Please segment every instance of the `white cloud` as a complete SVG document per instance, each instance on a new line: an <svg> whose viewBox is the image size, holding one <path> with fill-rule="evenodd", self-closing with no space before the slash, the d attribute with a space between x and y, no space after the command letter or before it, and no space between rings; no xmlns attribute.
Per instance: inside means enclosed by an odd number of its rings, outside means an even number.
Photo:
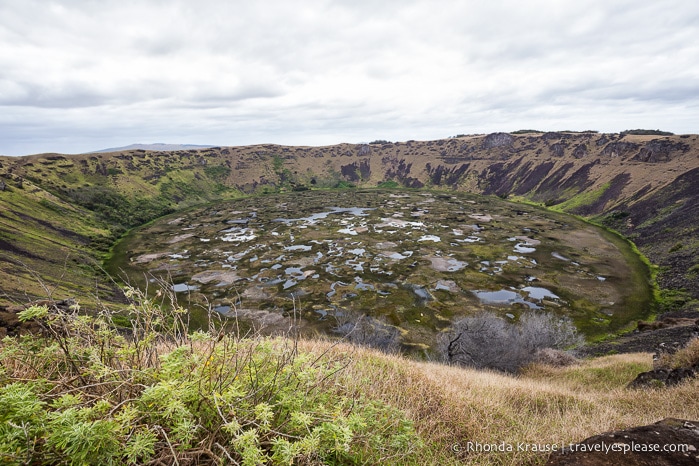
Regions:
<svg viewBox="0 0 699 466"><path fill-rule="evenodd" d="M524 128L620 130L645 126L679 132L697 132L699 95L699 4L679 0L589 1L532 0L468 1L308 1L220 1L26 0L0 4L0 153L19 154L47 151L79 152L138 141L231 144L263 143L320 144L377 139L434 139L464 132L484 132Z"/></svg>

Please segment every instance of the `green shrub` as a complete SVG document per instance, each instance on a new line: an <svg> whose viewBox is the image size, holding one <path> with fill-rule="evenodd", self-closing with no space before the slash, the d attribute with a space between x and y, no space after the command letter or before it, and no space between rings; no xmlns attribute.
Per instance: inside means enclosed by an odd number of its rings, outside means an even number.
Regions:
<svg viewBox="0 0 699 466"><path fill-rule="evenodd" d="M350 182L339 180L334 186L335 189L349 189L356 188L356 185Z"/></svg>
<svg viewBox="0 0 699 466"><path fill-rule="evenodd" d="M204 169L205 174L210 178L219 181L225 180L229 176L231 172L231 168L225 165L221 165L209 166L207 165Z"/></svg>
<svg viewBox="0 0 699 466"><path fill-rule="evenodd" d="M276 154L272 156L272 164L273 170L276 172L281 172L284 166L284 159L280 156Z"/></svg>
<svg viewBox="0 0 699 466"><path fill-rule="evenodd" d="M137 226L153 219L173 212L168 196L172 194L166 191L162 196L153 198L139 197L129 198L112 188L100 186L84 186L77 189L68 196L74 202L94 212L102 219L112 224L127 227ZM162 183L166 187L172 187L175 183ZM165 189L161 187L161 191Z"/></svg>
<svg viewBox="0 0 699 466"><path fill-rule="evenodd" d="M382 188L392 189L396 188L400 188L401 186L399 183L394 180L385 180L387 181L380 182L377 187Z"/></svg>
<svg viewBox="0 0 699 466"><path fill-rule="evenodd" d="M670 253L675 252L683 248L684 247L683 243L679 242L678 242L674 244L669 250Z"/></svg>
<svg viewBox="0 0 699 466"><path fill-rule="evenodd" d="M692 302L693 300L692 296L684 290L668 289L660 289L657 301L658 307L660 312L670 312L680 310L686 305Z"/></svg>
<svg viewBox="0 0 699 466"><path fill-rule="evenodd" d="M380 464L384 458L407 459L421 441L404 414L383 403L344 390L336 379L349 360L319 357L298 351L294 338L237 337L212 325L207 332L186 333L186 312L171 302L149 299L135 289L126 290L132 301L129 317L132 326L127 336L117 331L107 311L91 318L56 308L32 307L20 314L23 320L36 320L43 328L42 335L5 339L0 346L0 464L139 464L154 462L170 464L185 460L199 464L237 463L247 465L270 464Z"/></svg>
<svg viewBox="0 0 699 466"><path fill-rule="evenodd" d="M621 136L630 135L652 135L667 136L671 136L675 133L660 130L658 129L654 130L646 129L633 129L631 130L625 130L620 133Z"/></svg>
<svg viewBox="0 0 699 466"><path fill-rule="evenodd" d="M522 130L517 130L510 133L511 134L518 134L516 135L522 134L541 133L545 133L545 131L536 130L532 129L520 129Z"/></svg>

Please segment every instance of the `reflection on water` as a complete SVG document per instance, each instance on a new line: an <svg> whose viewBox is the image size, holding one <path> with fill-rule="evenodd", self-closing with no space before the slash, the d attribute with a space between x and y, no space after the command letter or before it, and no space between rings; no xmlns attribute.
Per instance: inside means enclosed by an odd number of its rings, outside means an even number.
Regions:
<svg viewBox="0 0 699 466"><path fill-rule="evenodd" d="M284 250L289 251L310 251L313 247L309 245L292 245L294 246L290 246L284 247Z"/></svg>
<svg viewBox="0 0 699 466"><path fill-rule="evenodd" d="M421 286L415 285L411 285L410 287L420 300L426 302L426 301L430 301L434 299L430 293L427 289Z"/></svg>
<svg viewBox="0 0 699 466"><path fill-rule="evenodd" d="M568 262L571 260L567 258L556 252L552 252L551 256L552 255L555 258Z"/></svg>
<svg viewBox="0 0 699 466"><path fill-rule="evenodd" d="M540 306L525 300L520 294L514 291L506 290L500 290L496 291L472 291L484 304L503 305L511 305L516 303L520 303L525 305L532 309L540 309Z"/></svg>
<svg viewBox="0 0 699 466"><path fill-rule="evenodd" d="M542 300L548 298L559 299L559 297L545 288L537 287L524 287L522 290L528 293L530 299Z"/></svg>
<svg viewBox="0 0 699 466"><path fill-rule="evenodd" d="M197 290L199 288L196 286L192 286L188 285L185 283L177 283L179 284L174 284L171 289L175 292L184 292Z"/></svg>
<svg viewBox="0 0 699 466"><path fill-rule="evenodd" d="M330 207L330 210L309 215L308 217L293 218L289 219L283 218L277 218L272 221L288 224L296 222L304 222L313 224L318 220L325 219L328 215L336 213L348 213L355 216L367 216L367 211L376 210L373 208L366 208L352 207L348 208Z"/></svg>
<svg viewBox="0 0 699 466"><path fill-rule="evenodd" d="M525 245L521 243L517 243L514 248L514 251L520 253L532 253L536 251L536 248L530 247Z"/></svg>

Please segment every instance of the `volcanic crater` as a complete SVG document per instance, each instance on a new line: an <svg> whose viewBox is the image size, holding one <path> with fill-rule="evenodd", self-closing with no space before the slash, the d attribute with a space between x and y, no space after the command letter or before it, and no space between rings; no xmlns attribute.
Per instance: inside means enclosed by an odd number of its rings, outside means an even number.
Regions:
<svg viewBox="0 0 699 466"><path fill-rule="evenodd" d="M514 321L525 312L542 311L570 317L589 339L623 328L649 313L650 291L644 267L627 244L616 235L571 216L548 211L532 205L511 203L494 196L407 190L356 189L305 192L244 198L177 213L135 230L116 246L110 268L135 280L166 281L179 298L271 330L288 328L291 318L301 317L303 331L333 334L347 322L364 315L398 330L403 348L425 350L434 346L435 336L460 317L488 309Z"/></svg>

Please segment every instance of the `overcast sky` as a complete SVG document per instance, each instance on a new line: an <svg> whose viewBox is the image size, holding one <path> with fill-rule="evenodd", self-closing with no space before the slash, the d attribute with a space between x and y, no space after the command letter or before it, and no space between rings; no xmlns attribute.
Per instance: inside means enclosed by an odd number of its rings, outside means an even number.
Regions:
<svg viewBox="0 0 699 466"><path fill-rule="evenodd" d="M136 143L176 143L230 145L266 143L317 145L385 139L395 141L434 139L455 135L524 129L618 131L637 128L661 129L678 133L699 133L699 2L695 0L388 0L305 1L283 0L0 0L0 154L17 155L45 152L77 153Z"/></svg>

